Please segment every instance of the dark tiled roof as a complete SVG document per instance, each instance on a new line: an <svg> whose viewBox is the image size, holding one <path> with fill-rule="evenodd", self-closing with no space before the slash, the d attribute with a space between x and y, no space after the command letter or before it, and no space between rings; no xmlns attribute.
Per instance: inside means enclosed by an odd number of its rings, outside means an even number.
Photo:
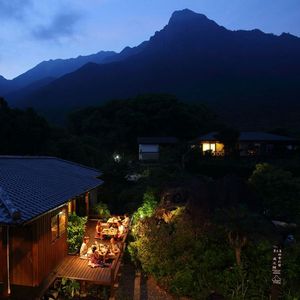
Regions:
<svg viewBox="0 0 300 300"><path fill-rule="evenodd" d="M138 144L173 144L178 143L178 139L175 137L138 137L137 140Z"/></svg>
<svg viewBox="0 0 300 300"><path fill-rule="evenodd" d="M6 223L8 224L25 222L65 203L70 199L102 184L102 180L96 178L102 174L98 170L60 159L51 157L34 157L0 156L0 223ZM20 212L20 218L16 218Z"/></svg>
<svg viewBox="0 0 300 300"><path fill-rule="evenodd" d="M258 141L281 142L290 142L297 141L294 139L289 137L272 134L263 132L240 132L239 141ZM197 140L202 141L217 141L216 137L217 133L218 132L212 132L202 136Z"/></svg>

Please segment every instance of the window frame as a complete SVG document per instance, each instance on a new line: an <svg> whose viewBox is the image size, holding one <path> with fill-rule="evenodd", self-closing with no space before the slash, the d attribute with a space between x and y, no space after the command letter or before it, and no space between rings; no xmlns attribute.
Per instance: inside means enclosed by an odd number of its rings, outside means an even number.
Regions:
<svg viewBox="0 0 300 300"><path fill-rule="evenodd" d="M53 243L64 235L67 229L67 216L66 209L64 208L51 217L50 225L51 227L51 241ZM55 228L56 226L56 230L53 230L52 228ZM64 220L63 221L62 216L64 216ZM54 233L54 232L56 232L55 236Z"/></svg>

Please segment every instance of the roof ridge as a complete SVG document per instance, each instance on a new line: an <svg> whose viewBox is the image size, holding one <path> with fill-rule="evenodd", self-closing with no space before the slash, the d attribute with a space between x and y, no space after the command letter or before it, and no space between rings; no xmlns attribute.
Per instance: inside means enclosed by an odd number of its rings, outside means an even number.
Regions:
<svg viewBox="0 0 300 300"><path fill-rule="evenodd" d="M99 173L99 176L103 173L98 169L91 167L78 163L71 161L56 157L54 157L58 160L65 162L69 164L78 166L88 169L95 171Z"/></svg>
<svg viewBox="0 0 300 300"><path fill-rule="evenodd" d="M64 159L58 157L52 156L41 156L23 155L0 155L0 160L1 158L10 159L55 159L70 164L75 165L88 169L98 172L100 176L103 173L98 169L91 167L78 163Z"/></svg>
<svg viewBox="0 0 300 300"><path fill-rule="evenodd" d="M41 155L41 156L23 155L0 155L0 158L6 158L10 159L8 158L17 159L57 159L57 157L51 156L45 156Z"/></svg>

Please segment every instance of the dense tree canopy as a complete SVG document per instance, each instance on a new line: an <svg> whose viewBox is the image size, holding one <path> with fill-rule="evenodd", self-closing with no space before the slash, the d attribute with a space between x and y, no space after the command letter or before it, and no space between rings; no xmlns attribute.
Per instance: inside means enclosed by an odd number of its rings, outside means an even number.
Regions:
<svg viewBox="0 0 300 300"><path fill-rule="evenodd" d="M292 173L265 163L263 164L258 164L252 175L249 179L249 182L260 198L262 207L265 211L265 214L269 215L270 217L284 221L300 221L300 179L296 177L293 177Z"/></svg>
<svg viewBox="0 0 300 300"><path fill-rule="evenodd" d="M65 128L52 127L45 119L40 116L32 109L22 110L9 108L4 99L0 97L0 155L38 155L55 156L94 166L99 165L98 159L97 141L91 139L87 139L72 135Z"/></svg>
<svg viewBox="0 0 300 300"><path fill-rule="evenodd" d="M56 156L96 167L101 167L112 160L113 153L126 154L126 160L137 159L137 136L176 136L183 142L189 141L197 136L214 128L217 124L216 116L204 106L184 103L177 100L174 96L155 94L141 96L132 99L111 101L102 106L88 108L74 112L69 116L68 128L53 127L32 109L22 110L9 108L6 102L1 97L0 106L0 135L1 139L0 154L19 155L49 155Z"/></svg>
<svg viewBox="0 0 300 300"><path fill-rule="evenodd" d="M31 108L24 111L17 109L10 109L2 97L0 100L0 135L1 139L0 148L0 153L5 154L25 154L29 155L45 153L50 133L50 128L47 122L41 117L35 113Z"/></svg>
<svg viewBox="0 0 300 300"><path fill-rule="evenodd" d="M72 133L78 135L90 135L98 138L102 146L114 150L129 149L136 148L136 139L140 136L174 136L184 140L192 139L203 133L212 129L217 123L215 115L204 106L200 105L188 104L178 101L174 96L168 95L143 95L132 99L111 101L101 107L84 109L76 112L69 116L69 128Z"/></svg>

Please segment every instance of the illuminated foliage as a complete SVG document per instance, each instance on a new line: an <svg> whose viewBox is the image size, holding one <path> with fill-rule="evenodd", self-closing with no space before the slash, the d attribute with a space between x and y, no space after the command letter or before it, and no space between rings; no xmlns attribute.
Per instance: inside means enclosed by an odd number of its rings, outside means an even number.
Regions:
<svg viewBox="0 0 300 300"><path fill-rule="evenodd" d="M155 213L151 217L138 221L139 234L135 234L135 241L131 243L129 248L132 258L139 261L144 271L153 276L164 287L177 296L188 296L194 299L205 299L213 289L224 295L226 299L253 299L252 295L258 296L262 299L267 295L270 282L271 245L248 243L243 256L244 263L239 268L235 263L235 256L228 242L225 229L213 226L208 230L199 235L195 234L192 222L185 211L181 209L181 213L173 217L171 222L165 222L161 219L157 219ZM251 261L253 253L255 257L255 266ZM258 284L254 278L260 280Z"/></svg>
<svg viewBox="0 0 300 300"><path fill-rule="evenodd" d="M69 215L68 220L68 224L67 233L68 233L67 240L70 254L71 253L78 252L82 243L85 231L85 225L87 221L87 217L79 217L74 213Z"/></svg>
<svg viewBox="0 0 300 300"><path fill-rule="evenodd" d="M138 223L139 220L143 220L144 218L151 217L153 214L157 205L157 201L153 191L148 191L144 194L143 199L143 203L133 215L133 223L134 225Z"/></svg>
<svg viewBox="0 0 300 300"><path fill-rule="evenodd" d="M153 276L160 285L178 297L187 296L193 299L206 299L212 290L222 295L227 299L268 299L272 282L271 281L272 244L265 236L266 232L264 228L260 234L258 229L264 224L263 219L242 208L238 208L223 212L223 217L219 217L218 226L216 221L200 229L195 227L192 216L194 212L189 209L189 205L170 208L170 206L159 202L155 209L151 208L151 213L146 217L136 219L133 235L134 239L129 246L129 251L133 260L140 265L144 272ZM285 250L284 282L285 288L284 294L286 299L294 299L299 293L296 282L299 277L299 251L298 247Z"/></svg>

